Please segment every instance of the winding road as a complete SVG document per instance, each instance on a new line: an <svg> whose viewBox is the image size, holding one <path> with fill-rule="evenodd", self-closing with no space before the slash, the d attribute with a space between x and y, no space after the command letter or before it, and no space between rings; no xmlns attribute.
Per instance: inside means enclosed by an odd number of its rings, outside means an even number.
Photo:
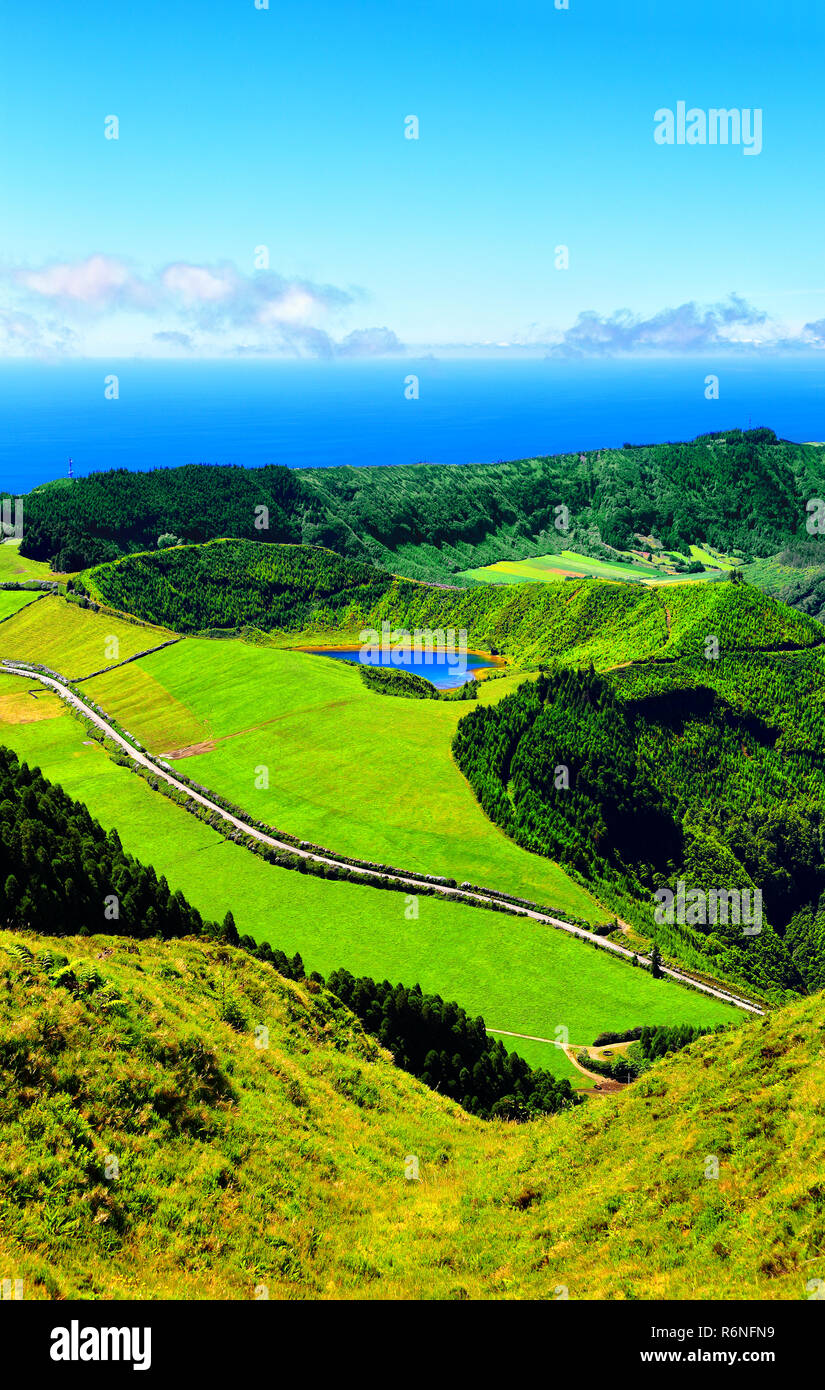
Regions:
<svg viewBox="0 0 825 1390"><path fill-rule="evenodd" d="M128 755L131 760L234 827L250 838L309 861L347 870L361 876L366 881L389 883L420 892L424 886L422 880L353 864L329 854L320 854L268 835L230 812L178 779L150 756L138 750L100 714L86 703L58 678L27 668L24 663L3 659L0 668L4 673L36 681L54 691L65 703L79 712ZM641 965L650 966L650 959L557 917L479 892L428 882L426 891L439 893L444 897L526 917L561 930L630 961L636 956ZM752 1002L672 967L660 965L662 975L754 1015L762 1015L765 1011Z"/></svg>

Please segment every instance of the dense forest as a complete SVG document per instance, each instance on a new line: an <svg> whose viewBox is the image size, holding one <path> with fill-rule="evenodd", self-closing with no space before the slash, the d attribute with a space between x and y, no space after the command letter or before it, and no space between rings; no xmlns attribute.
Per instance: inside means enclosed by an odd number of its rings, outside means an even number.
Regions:
<svg viewBox="0 0 825 1390"><path fill-rule="evenodd" d="M189 633L211 629L234 629L244 626L266 630L300 631L312 622L319 627L346 624L352 616L369 613L392 585L392 577L370 565L343 561L330 551L312 547L264 546L250 542L221 542L213 544L170 549L131 557L126 561L102 566L92 572L93 593L115 607L151 622L150 613L167 613L166 622L178 632ZM80 580L76 584L82 594L84 587Z"/></svg>
<svg viewBox="0 0 825 1390"><path fill-rule="evenodd" d="M291 980L306 979L303 961L239 935L230 911L221 922L205 922L179 891L172 894L165 879L124 851L116 831L106 833L85 808L0 744L0 926L63 936L109 935L132 938L206 936L250 951ZM329 988L362 1019L363 1027L394 1053L397 1064L480 1116L522 1120L537 1112L550 1113L577 1103L569 1083L530 1066L487 1036L483 1019L470 1020L459 1005L421 994L420 988L379 984L338 971L330 978ZM68 959L49 951L41 960L21 946L21 954L48 974L55 986L81 992L97 992L104 981L97 970L86 968L81 975ZM231 1001L222 1015L235 1028L247 1026L242 1010ZM322 976L313 973L315 985L323 985ZM98 1003L112 1002L102 991Z"/></svg>
<svg viewBox="0 0 825 1390"><path fill-rule="evenodd" d="M54 560L59 570L73 571L126 553L156 547L161 536L170 545L178 538L198 543L226 534L275 542L300 541L300 522L295 522L300 510L302 490L296 475L286 468L275 467L252 470L214 465L187 465L179 468L134 472L124 469L113 469L70 482L66 479L34 490L24 500L25 525L21 553L36 559ZM256 529L255 522L267 521L268 530Z"/></svg>
<svg viewBox="0 0 825 1390"><path fill-rule="evenodd" d="M116 831L106 833L83 805L70 799L60 787L47 782L39 771L19 762L13 753L0 745L0 921L6 926L70 935L101 933L139 937L158 935L167 938L198 934L205 928L201 916L179 892L171 892L165 879L124 852Z"/></svg>
<svg viewBox="0 0 825 1390"><path fill-rule="evenodd" d="M458 724L453 751L487 814L527 849L550 856L578 871L636 925L686 962L763 989L819 989L825 965L821 903L825 908L825 718L822 698L825 664L819 650L782 653L735 653L713 662L688 654L672 664L641 663L600 676L591 670L555 669L494 705L475 709ZM679 879L693 889L761 890L764 910L761 932L748 936L736 921L656 921L657 889L676 891Z"/></svg>
<svg viewBox="0 0 825 1390"><path fill-rule="evenodd" d="M261 469L197 464L142 473L113 470L42 486L26 496L23 554L69 571L176 540L196 542L223 537L324 546L352 559L367 561L413 578L443 579L503 557L519 558L569 547L594 555L637 544L636 535L653 535L668 549L684 552L698 540L747 558L773 555L806 539L806 502L825 493L825 453L818 447L779 440L772 430L763 428L702 436L691 442L636 446L497 463L291 470L274 465Z"/></svg>

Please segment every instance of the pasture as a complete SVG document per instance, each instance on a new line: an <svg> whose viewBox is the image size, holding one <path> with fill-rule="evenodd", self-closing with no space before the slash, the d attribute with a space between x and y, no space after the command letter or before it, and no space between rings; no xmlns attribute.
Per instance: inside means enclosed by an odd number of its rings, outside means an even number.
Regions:
<svg viewBox="0 0 825 1390"><path fill-rule="evenodd" d="M33 560L20 555L20 541L13 537L7 537L0 545L0 582L24 582L32 580L49 580L57 578L52 572L48 563Z"/></svg>
<svg viewBox="0 0 825 1390"><path fill-rule="evenodd" d="M87 693L157 754L176 761L190 778L219 792L263 822L340 853L502 889L590 921L605 921L609 914L555 863L517 847L487 818L452 757L451 743L457 722L473 706L468 702L422 701L388 697L366 689L356 667L320 656L228 641L192 638L86 683ZM517 676L481 683L481 700L496 701L519 681Z"/></svg>
<svg viewBox="0 0 825 1390"><path fill-rule="evenodd" d="M591 577L615 581L661 584L688 583L708 580L713 576L708 572L692 575L667 573L663 567L666 560L646 562L625 551L629 558L626 563L605 561L585 556L575 551L565 550L558 554L549 554L518 561L503 560L481 568L464 571L463 577L486 583L503 583L546 582L568 577L572 581L577 577ZM699 558L709 565L718 563L711 557L696 553L692 558ZM693 553L697 547L691 547Z"/></svg>
<svg viewBox="0 0 825 1390"><path fill-rule="evenodd" d="M26 724L4 716L4 698L27 688L19 678L0 676L0 740L79 800L106 829L117 828L124 848L165 875L172 889L180 889L206 918L221 918L231 908L239 931L291 953L300 950L307 969L327 974L338 966L377 978L421 984L423 989L457 1001L473 1015L482 1015L489 1027L553 1039L559 1026L568 1030L571 1043L589 1043L599 1031L660 1022L716 1023L740 1017L737 1011L674 983L658 980L556 930L525 920L420 895L414 903L403 894L331 881L270 866L242 847L233 844L158 793L134 773L113 763L96 742L86 742L82 725L66 712ZM560 1075L575 1075L559 1047L505 1038L507 1046Z"/></svg>
<svg viewBox="0 0 825 1390"><path fill-rule="evenodd" d="M37 591L27 590L0 590L0 622L11 617L22 609L41 597Z"/></svg>
<svg viewBox="0 0 825 1390"><path fill-rule="evenodd" d="M0 627L0 655L6 658L42 664L73 680L81 678L167 640L173 635L163 629L134 624L104 613L96 614L63 597L49 595L25 606Z"/></svg>

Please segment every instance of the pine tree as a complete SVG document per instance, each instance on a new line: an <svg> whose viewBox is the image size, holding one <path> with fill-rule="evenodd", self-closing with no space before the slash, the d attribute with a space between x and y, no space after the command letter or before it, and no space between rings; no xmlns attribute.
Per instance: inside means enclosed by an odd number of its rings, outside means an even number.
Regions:
<svg viewBox="0 0 825 1390"><path fill-rule="evenodd" d="M226 943L235 946L239 946L239 936L233 915L231 911L227 911L221 929L221 940Z"/></svg>

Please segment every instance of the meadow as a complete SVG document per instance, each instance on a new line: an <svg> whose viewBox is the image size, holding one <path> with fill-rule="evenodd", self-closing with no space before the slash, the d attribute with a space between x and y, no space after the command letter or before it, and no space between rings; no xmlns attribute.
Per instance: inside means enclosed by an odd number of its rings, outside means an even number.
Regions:
<svg viewBox="0 0 825 1390"><path fill-rule="evenodd" d="M576 576L628 582L638 581L659 584L706 582L712 578L718 578L720 562L691 546L692 558L699 559L713 568L694 575L667 573L664 567L667 557L662 557L661 562L647 562L638 558L631 552L621 552L627 555L627 563L604 561L569 550L518 560L502 560L487 566L463 571L459 577L484 583L507 584L542 581L546 582Z"/></svg>
<svg viewBox="0 0 825 1390"><path fill-rule="evenodd" d="M57 578L52 572L48 563L30 558L20 554L20 541L14 538L8 537L0 544L0 582L24 582L34 580L49 580Z"/></svg>
<svg viewBox="0 0 825 1390"><path fill-rule="evenodd" d="M0 590L0 621L9 618L31 603L39 598L38 593L33 591Z"/></svg>
<svg viewBox="0 0 825 1390"><path fill-rule="evenodd" d="M319 656L228 641L191 638L86 683L85 692L154 751L164 756L209 746L182 759L181 770L270 825L347 855L503 889L589 921L606 921L609 915L585 889L549 860L520 849L489 821L453 760L450 743L467 703L392 699L365 688L357 667ZM496 701L515 686L515 677L481 683L481 701Z"/></svg>
<svg viewBox="0 0 825 1390"><path fill-rule="evenodd" d="M110 614L95 613L61 596L48 596L28 605L4 624L0 636L0 657L47 665L69 679L79 679L172 638L173 634L161 628L127 622Z"/></svg>
<svg viewBox="0 0 825 1390"><path fill-rule="evenodd" d="M421 895L415 908L404 895L278 869L231 842L150 788L146 781L111 761L96 742L85 738L82 725L62 709L56 697L46 696L48 715L26 724L7 708L0 726L0 740L86 805L105 829L117 828L124 848L152 865L206 917L219 920L231 909L239 931L291 954L299 950L308 969L327 975L339 967L378 979L400 980L459 1003L473 1016L482 1015L489 1027L554 1040L557 1027L567 1027L571 1043L589 1043L600 1031L661 1022L714 1023L741 1018L740 1012L670 981L659 980L561 932L537 923ZM575 1075L563 1053L556 1046L505 1039L506 1046L558 1075ZM20 678L0 676L0 721L4 714L4 700L27 688Z"/></svg>

